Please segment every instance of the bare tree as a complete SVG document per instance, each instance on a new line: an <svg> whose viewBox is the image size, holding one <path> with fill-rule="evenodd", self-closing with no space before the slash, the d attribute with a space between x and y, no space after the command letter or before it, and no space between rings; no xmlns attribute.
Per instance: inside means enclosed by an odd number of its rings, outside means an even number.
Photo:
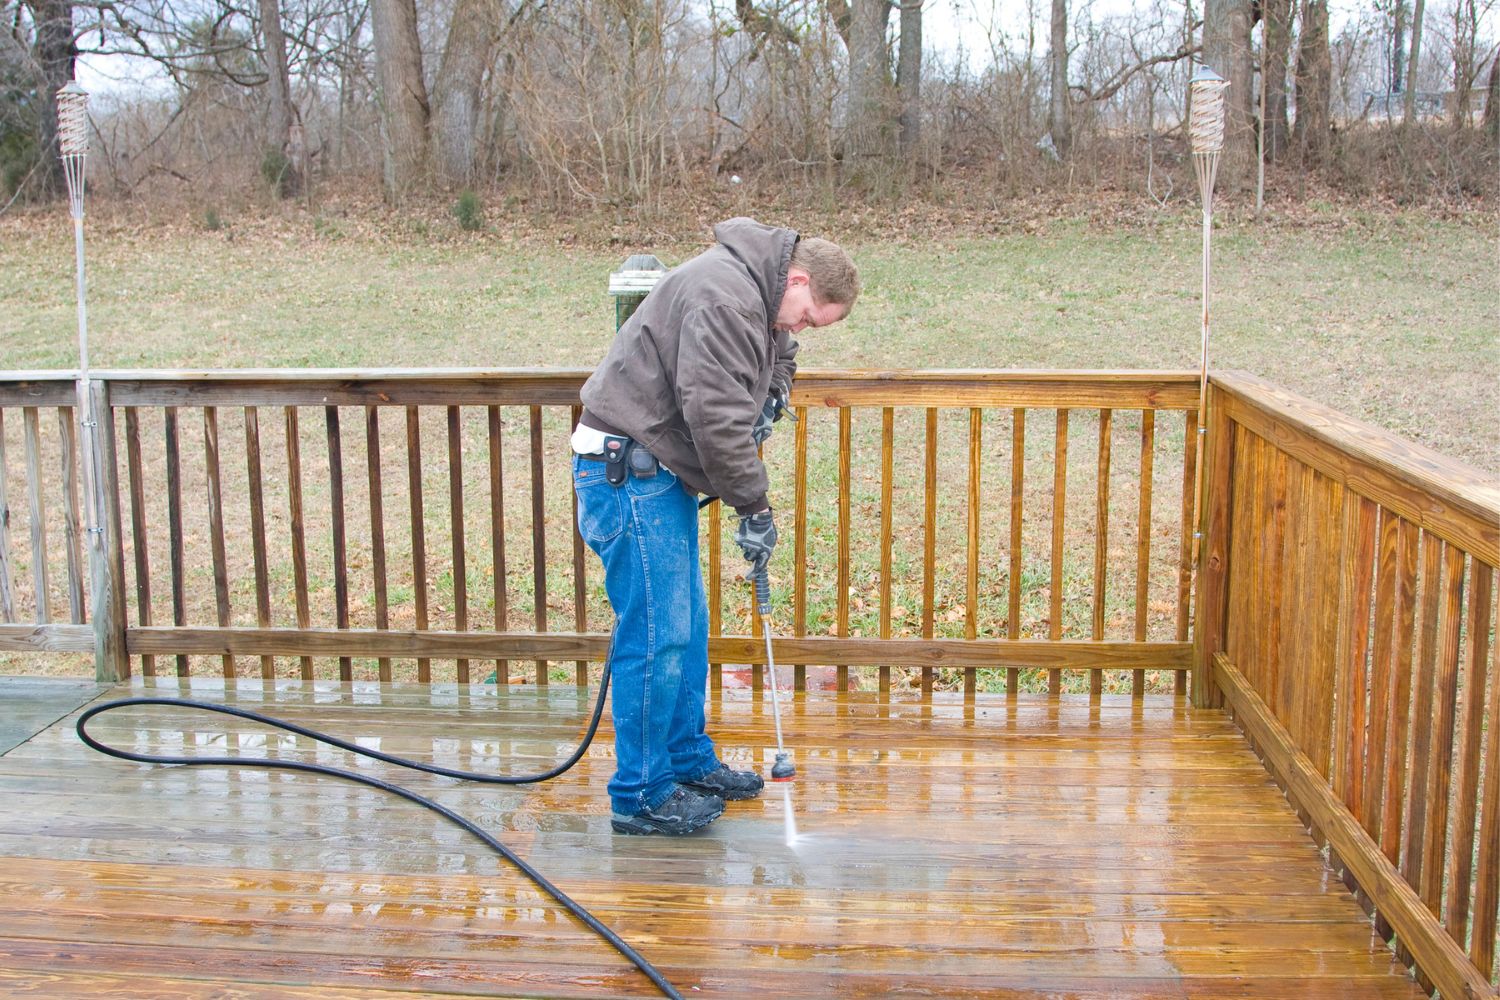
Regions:
<svg viewBox="0 0 1500 1000"><path fill-rule="evenodd" d="M1394 0L1392 12L1393 25L1390 55L1390 70L1389 91L1392 95L1401 93L1405 85L1405 62L1406 56L1405 25L1406 9L1405 0Z"/></svg>
<svg viewBox="0 0 1500 1000"><path fill-rule="evenodd" d="M42 191L50 195L63 191L63 171L55 147L58 138L57 91L73 78L76 55L72 3L68 0L33 0L31 5L35 28L33 60L37 76L39 121L37 178Z"/></svg>
<svg viewBox="0 0 1500 1000"><path fill-rule="evenodd" d="M920 141L921 113L921 83L923 52L922 30L923 0L903 0L900 4L900 43L897 73L897 85L900 96L900 142L903 155L911 159Z"/></svg>
<svg viewBox="0 0 1500 1000"><path fill-rule="evenodd" d="M1492 148L1500 139L1500 53L1492 60L1487 86L1487 99L1482 121L1482 128L1486 135Z"/></svg>
<svg viewBox="0 0 1500 1000"><path fill-rule="evenodd" d="M1331 138L1330 96L1331 92L1331 59L1327 0L1302 0L1300 40L1295 81L1297 111L1292 138L1307 163L1320 166L1327 161Z"/></svg>
<svg viewBox="0 0 1500 1000"><path fill-rule="evenodd" d="M433 130L439 171L447 182L466 185L473 183L477 174L479 158L479 119L484 81L493 59L501 28L501 0L457 0L454 6L445 48L434 86Z"/></svg>
<svg viewBox="0 0 1500 1000"><path fill-rule="evenodd" d="M1227 190L1243 188L1250 179L1249 168L1253 162L1254 145L1254 111L1251 52L1251 0L1208 0L1204 8L1203 62L1230 83L1226 95L1226 120L1225 143L1219 177Z"/></svg>
<svg viewBox="0 0 1500 1000"><path fill-rule="evenodd" d="M1069 50L1067 45L1068 13L1067 0L1052 0L1051 9L1049 64L1050 70L1049 131L1058 156L1065 159L1069 155L1072 141L1069 102L1068 71Z"/></svg>
<svg viewBox="0 0 1500 1000"><path fill-rule="evenodd" d="M1414 0L1410 56L1407 62L1406 88L1403 118L1403 122L1409 125L1414 121L1417 89L1417 74L1420 63L1420 58L1425 0Z"/></svg>
<svg viewBox="0 0 1500 1000"><path fill-rule="evenodd" d="M892 128L890 89L891 85L886 35L891 7L890 0L853 0L849 10L846 40L849 59L849 93L846 155L858 167L861 160L881 160L888 154Z"/></svg>
<svg viewBox="0 0 1500 1000"><path fill-rule="evenodd" d="M384 183L387 196L397 202L413 191L427 175L429 147L428 134L430 111L424 79L414 0L370 0L383 130Z"/></svg>
<svg viewBox="0 0 1500 1000"><path fill-rule="evenodd" d="M296 194L301 189L301 171L292 154L291 132L297 112L291 97L286 44L281 21L281 8L279 0L258 0L262 43L269 88L269 109L267 149L272 158L264 162L275 169L275 181L277 192L284 196Z"/></svg>
<svg viewBox="0 0 1500 1000"><path fill-rule="evenodd" d="M1292 31L1292 0L1262 0L1262 29L1263 33L1262 82L1265 110L1262 126L1264 133L1264 145L1269 159L1275 160L1284 154L1288 146L1290 134L1287 95L1287 79L1290 62Z"/></svg>

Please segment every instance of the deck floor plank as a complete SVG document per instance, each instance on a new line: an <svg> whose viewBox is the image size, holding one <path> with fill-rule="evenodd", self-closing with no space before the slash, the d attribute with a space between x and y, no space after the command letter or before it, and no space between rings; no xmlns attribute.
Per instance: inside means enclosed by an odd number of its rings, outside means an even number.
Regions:
<svg viewBox="0 0 1500 1000"><path fill-rule="evenodd" d="M361 761L358 769L431 796L481 823L638 947L687 995L710 997L882 997L909 991L932 997L1419 997L1419 993L1342 885L1326 871L1315 845L1229 720L1170 698L1138 704L1122 699L887 703L860 693L796 700L784 720L799 780L729 809L705 834L683 839L614 837L603 789L613 765L608 724L580 766L541 787L468 784ZM262 769L161 768L99 758L78 741L68 717L0 759L0 915L0 994L28 997L288 998L292 1000L499 995L558 997L653 996L647 980L469 835L416 807L355 784ZM592 704L570 688L278 683L162 680L119 688L120 695L185 695L251 708L413 758L487 772L535 769L567 753ZM147 706L106 716L90 728L96 737L148 753L276 756L347 766L349 755L224 716ZM732 690L711 705L711 726L730 761L768 767L769 707ZM788 803L801 835L787 844Z"/></svg>

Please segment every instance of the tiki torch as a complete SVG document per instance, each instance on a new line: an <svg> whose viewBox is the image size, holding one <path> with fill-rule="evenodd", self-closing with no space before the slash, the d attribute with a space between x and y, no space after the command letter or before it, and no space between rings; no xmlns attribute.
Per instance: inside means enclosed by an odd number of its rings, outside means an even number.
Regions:
<svg viewBox="0 0 1500 1000"><path fill-rule="evenodd" d="M81 431L80 445L83 480L91 582L92 615L96 623L104 618L108 589L103 537L106 519L100 485L98 481L97 424L90 381L86 307L83 229L85 184L88 143L87 93L73 80L57 93L59 145L69 196L69 206L74 228L77 315L80 367L76 390ZM95 631L101 642L96 648L97 665L103 668L102 632Z"/></svg>
<svg viewBox="0 0 1500 1000"><path fill-rule="evenodd" d="M1189 84L1190 105L1189 138L1202 200L1202 252L1200 394L1197 421L1197 451L1194 495L1201 513L1205 455L1207 370L1210 329L1210 281L1213 196L1216 176L1224 144L1225 124L1225 91L1229 84L1206 66L1200 66ZM1201 531L1195 538L1195 543L1201 541Z"/></svg>

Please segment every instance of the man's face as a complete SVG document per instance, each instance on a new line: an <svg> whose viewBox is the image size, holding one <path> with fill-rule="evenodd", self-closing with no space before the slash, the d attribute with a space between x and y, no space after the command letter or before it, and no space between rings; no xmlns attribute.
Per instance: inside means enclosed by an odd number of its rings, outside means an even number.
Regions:
<svg viewBox="0 0 1500 1000"><path fill-rule="evenodd" d="M794 268L789 271L786 289L773 325L777 330L796 334L808 327L824 327L840 321L846 316L846 307L835 303L817 304L814 300L808 275L799 269Z"/></svg>

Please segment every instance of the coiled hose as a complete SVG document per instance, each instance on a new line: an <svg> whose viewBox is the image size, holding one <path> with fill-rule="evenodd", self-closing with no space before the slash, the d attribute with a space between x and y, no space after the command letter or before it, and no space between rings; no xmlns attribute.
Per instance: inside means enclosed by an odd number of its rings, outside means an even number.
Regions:
<svg viewBox="0 0 1500 1000"><path fill-rule="evenodd" d="M658 970L614 932L489 833L470 820L435 801L397 785L348 770L291 760L246 757L166 756L136 753L102 743L86 731L88 721L106 712L136 706L160 706L209 711L253 721L396 766L445 777L490 784L520 785L545 781L560 775L579 762L591 743L599 724L610 679L609 659L606 659L597 701L585 735L574 753L562 764L539 774L507 776L460 771L397 757L253 711L188 699L137 697L116 700L90 708L80 716L75 727L79 737L88 747L108 756L141 763L170 765L258 767L306 772L360 783L398 796L437 813L480 839L636 966L669 998L682 1000L681 995Z"/></svg>

